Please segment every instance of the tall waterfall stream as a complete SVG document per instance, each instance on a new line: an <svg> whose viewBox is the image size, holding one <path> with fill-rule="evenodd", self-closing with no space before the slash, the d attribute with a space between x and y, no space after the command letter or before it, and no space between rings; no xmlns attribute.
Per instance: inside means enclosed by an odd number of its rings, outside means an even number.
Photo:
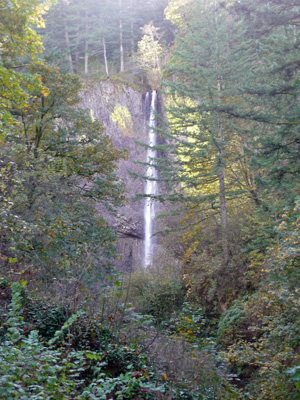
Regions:
<svg viewBox="0 0 300 400"><path fill-rule="evenodd" d="M148 130L149 141L148 142L149 146L147 150L147 161L149 164L147 168L146 175L147 179L145 187L145 194L148 196L145 201L144 212L145 235L144 244L145 242L144 255L144 266L146 267L150 265L152 261L154 253L155 239L153 236L153 229L155 214L155 205L153 197L157 192L157 172L154 165L156 156L157 156L156 152L153 148L156 144L156 129L155 131L156 123L157 99L157 94L155 90L151 92L147 92L145 99L145 109L146 123Z"/></svg>

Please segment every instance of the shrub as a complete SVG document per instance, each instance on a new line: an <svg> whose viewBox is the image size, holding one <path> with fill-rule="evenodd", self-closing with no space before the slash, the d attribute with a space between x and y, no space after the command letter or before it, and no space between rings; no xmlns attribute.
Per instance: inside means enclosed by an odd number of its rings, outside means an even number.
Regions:
<svg viewBox="0 0 300 400"><path fill-rule="evenodd" d="M217 332L217 338L218 342L224 345L227 345L232 343L238 339L242 333L243 329L242 328L245 318L245 313L244 306L242 302L237 299L232 306L227 310L225 312L220 319Z"/></svg>
<svg viewBox="0 0 300 400"><path fill-rule="evenodd" d="M165 390L164 385L159 385L152 368L147 365L147 357L134 348L120 343L109 330L95 324L96 340L98 351L92 351L84 347L87 331L91 334L94 321L90 319L87 328L83 328L83 321L88 319L83 311L79 311L67 320L48 342L42 340L37 330L29 330L23 318L23 290L21 284L15 283L12 286L12 300L7 321L7 331L5 339L0 345L0 398L6 399L35 400L47 399L51 400L70 399L86 400L93 399L107 399L107 395L116 399L155 399L157 394Z"/></svg>
<svg viewBox="0 0 300 400"><path fill-rule="evenodd" d="M160 322L168 317L184 303L184 290L181 279L177 273L171 269L161 270L152 270L150 269L146 271L140 270L132 274L131 279L128 283L130 286L130 293L129 297L131 302L137 305L138 311L143 313L153 315Z"/></svg>

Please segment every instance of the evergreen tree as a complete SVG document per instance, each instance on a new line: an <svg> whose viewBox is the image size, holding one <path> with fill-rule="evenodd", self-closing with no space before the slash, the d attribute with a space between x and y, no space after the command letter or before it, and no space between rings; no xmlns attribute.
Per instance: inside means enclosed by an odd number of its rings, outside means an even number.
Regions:
<svg viewBox="0 0 300 400"><path fill-rule="evenodd" d="M245 117L249 122L249 126L253 128L252 134L257 142L257 150L253 157L253 166L265 172L256 176L262 190L267 190L274 204L274 198L290 200L298 190L299 174L299 131L300 127L299 112L299 69L300 65L298 51L300 40L299 22L300 18L300 6L293 1L287 0L283 2L275 1L270 5L268 1L259 0L250 2L239 2L232 7L236 20L244 19L247 34L256 52L256 59L252 66L251 80L245 83L243 87L245 108ZM251 120L256 122L251 124Z"/></svg>
<svg viewBox="0 0 300 400"><path fill-rule="evenodd" d="M222 232L226 232L226 204L238 196L247 196L258 206L262 204L266 207L277 204L283 208L284 198L291 199L297 191L299 176L298 160L299 136L298 78L299 64L297 50L299 43L299 31L296 25L299 18L299 6L288 0L283 4L277 2L271 7L268 2L258 0L251 2L238 2L234 4L223 2L208 5L202 1L188 1L188 10L184 9L182 15L174 0L168 9L169 15L179 21L180 29L169 67L165 74L166 93L174 99L169 108L169 140L174 140L168 151L173 152L172 164L178 163L178 172L169 166L165 172L165 179L174 183L175 192L169 198L186 198L186 188L190 188L190 200L194 203L192 215L197 215L197 205L202 202L213 209L220 208ZM265 238L276 234L270 225L263 234ZM198 15L193 19L187 21L186 10L189 15ZM223 235L223 251L225 256L226 239ZM167 162L160 160L162 166ZM266 221L270 217L265 213Z"/></svg>
<svg viewBox="0 0 300 400"><path fill-rule="evenodd" d="M137 49L137 44L142 35L140 28L151 21L155 24L162 27L166 40L170 40L168 29L169 25L164 22L163 11L167 2L132 0L113 1L105 0L86 0L82 1L74 0L68 2L60 0L50 11L46 19L46 28L44 41L47 57L59 65L62 70L71 72L75 70L87 74L89 70L89 64L92 64L92 69L97 69L104 64L106 76L110 74L111 66L115 74L121 69L135 69L135 53Z"/></svg>
<svg viewBox="0 0 300 400"><path fill-rule="evenodd" d="M181 34L177 39L175 48L166 74L173 79L164 82L165 92L172 100L168 109L169 116L168 137L174 144L170 147L178 164L176 173L171 172L173 182L179 193L178 198L187 198L191 205L193 212L201 219L206 218L211 214L215 217L218 210L224 260L226 264L229 258L228 239L227 202L241 193L229 171L238 168L239 161L245 157L243 150L242 139L237 133L235 126L237 121L232 122L231 115L235 109L238 114L239 104L235 105L234 101L239 95L239 78L244 72L241 58L237 51L240 45L244 27L233 25L228 11L218 3L208 5L201 1L195 1L194 6L194 18L190 21L188 26L183 25ZM251 191L249 182L244 181L244 191ZM170 168L164 178L170 182ZM233 156L232 151L234 147L239 151ZM160 176L165 176L162 170ZM173 193L171 198L175 198Z"/></svg>

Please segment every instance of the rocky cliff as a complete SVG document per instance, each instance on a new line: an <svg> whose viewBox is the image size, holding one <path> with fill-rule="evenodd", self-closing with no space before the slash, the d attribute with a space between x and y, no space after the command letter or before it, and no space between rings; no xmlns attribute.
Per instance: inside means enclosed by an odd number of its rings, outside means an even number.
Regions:
<svg viewBox="0 0 300 400"><path fill-rule="evenodd" d="M145 199L133 201L133 197L138 193L144 193L145 182L141 179L134 179L128 174L128 170L143 174L146 168L133 162L138 161L146 162L146 150L142 147L136 144L135 140L146 143L148 142L148 133L145 125L144 108L144 99L145 93L129 85L123 83L107 80L98 83L94 83L89 85L82 94L82 105L91 110L93 117L101 121L105 128L107 133L113 140L114 145L120 149L126 149L128 153L128 160L121 160L118 165L118 175L121 181L125 183L127 190L128 202L119 211L117 216L108 216L109 221L114 225L118 233L117 249L122 258L117 262L117 266L125 270L135 269L143 265L144 249L143 243L144 239L144 223L143 216ZM101 205L98 211L103 212Z"/></svg>

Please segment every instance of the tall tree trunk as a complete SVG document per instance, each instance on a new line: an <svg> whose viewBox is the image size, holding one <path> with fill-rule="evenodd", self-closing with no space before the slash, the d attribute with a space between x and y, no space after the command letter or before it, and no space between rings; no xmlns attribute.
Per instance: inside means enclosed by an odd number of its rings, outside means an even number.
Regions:
<svg viewBox="0 0 300 400"><path fill-rule="evenodd" d="M120 43L120 72L124 72L124 55L123 38L123 30L122 11L122 0L119 0L119 25Z"/></svg>
<svg viewBox="0 0 300 400"><path fill-rule="evenodd" d="M222 240L222 244L224 263L227 264L229 260L228 238L227 227L228 223L227 222L226 199L225 178L224 156L223 155L223 130L222 121L219 115L218 118L219 122L218 133L219 157L220 168L219 171L219 194L220 204L221 218Z"/></svg>
<svg viewBox="0 0 300 400"><path fill-rule="evenodd" d="M79 9L77 9L76 14L76 34L75 51L75 69L76 73L78 72L79 60L79 45L80 39L79 41L80 25L79 27L80 16Z"/></svg>
<svg viewBox="0 0 300 400"><path fill-rule="evenodd" d="M134 33L134 15L133 0L131 0L130 4L131 12L131 22L130 26L131 42L131 55L134 61L135 48Z"/></svg>
<svg viewBox="0 0 300 400"><path fill-rule="evenodd" d="M226 197L225 180L225 171L223 149L224 145L222 117L218 111L217 115L218 123L218 142L219 164L219 189L220 209L221 217L222 241L223 259L225 264L228 264L229 258L228 238L227 225ZM219 0L215 0L215 22L216 38L217 60L216 70L217 78L217 86L219 94L218 105L220 105L221 101L222 81L222 77L220 64L219 59L219 45L218 22L218 16Z"/></svg>
<svg viewBox="0 0 300 400"><path fill-rule="evenodd" d="M84 71L87 76L88 72L88 13L86 10L85 15L85 41L84 58Z"/></svg>
<svg viewBox="0 0 300 400"><path fill-rule="evenodd" d="M107 59L106 46L105 38L103 36L102 40L103 46L104 57L105 67L107 77L109 77L108 63Z"/></svg>
<svg viewBox="0 0 300 400"><path fill-rule="evenodd" d="M69 34L67 19L66 15L66 11L65 9L66 5L65 0L60 0L60 4L61 2L63 12L62 13L63 23L65 42L67 54L66 55L69 71L69 72L73 73L74 71L71 53L70 41Z"/></svg>

